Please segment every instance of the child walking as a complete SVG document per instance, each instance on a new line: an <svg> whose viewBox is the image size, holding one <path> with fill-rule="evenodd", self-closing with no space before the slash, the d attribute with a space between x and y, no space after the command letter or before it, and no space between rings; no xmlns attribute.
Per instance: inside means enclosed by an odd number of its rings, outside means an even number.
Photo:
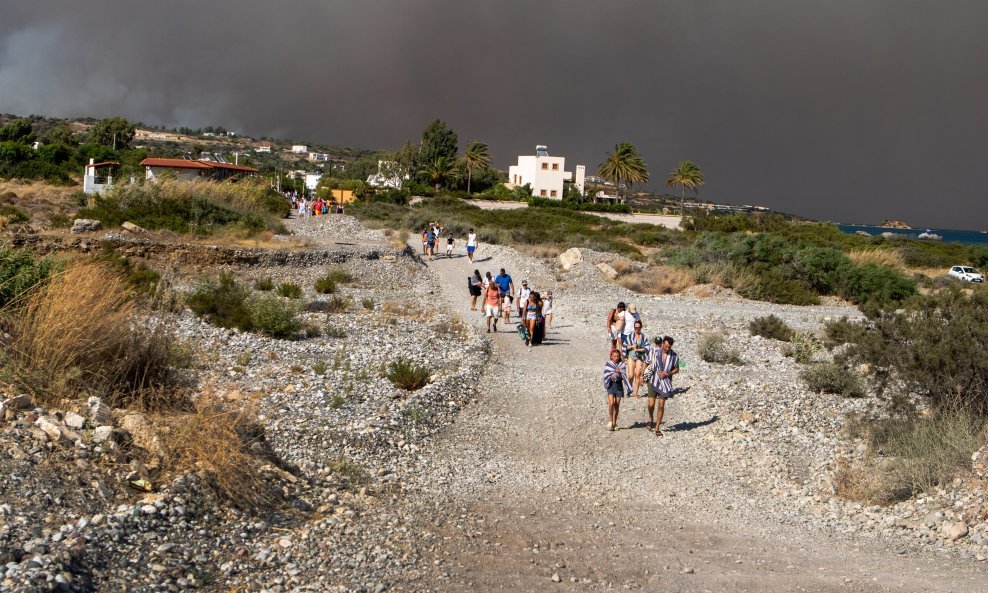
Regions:
<svg viewBox="0 0 988 593"><path fill-rule="evenodd" d="M609 414L608 431L618 430L617 425L618 414L621 401L632 388L625 363L621 361L621 353L616 349L611 349L610 354L610 360L605 363L603 373L603 386L607 395L609 408Z"/></svg>

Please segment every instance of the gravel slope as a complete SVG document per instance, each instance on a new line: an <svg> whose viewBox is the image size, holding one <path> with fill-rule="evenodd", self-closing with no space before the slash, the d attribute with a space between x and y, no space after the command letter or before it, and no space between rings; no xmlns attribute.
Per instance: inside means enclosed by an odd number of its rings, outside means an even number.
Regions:
<svg viewBox="0 0 988 593"><path fill-rule="evenodd" d="M475 266L462 257L428 263L450 307L480 328L484 321L470 309L463 281L474 267L494 273L503 265L517 282L526 277L537 290L554 289L557 319L545 346L527 349L513 332L494 335L492 356L478 389L479 405L466 409L440 443L432 474L419 483L419 496L440 513L422 521L424 528L445 533L444 546L436 561L436 585L443 590L544 590L552 585L576 590L610 588L715 591L976 591L988 582L983 563L960 562L882 531L846 529L865 509L818 495L838 442L835 434L842 415L862 403L810 395L798 384L796 364L780 355L776 343L749 338L743 325L752 317L773 312L800 329L816 328L823 319L856 313L844 306L788 307L746 301L640 296L598 281L592 256L569 273L500 246L483 246ZM619 299L637 303L648 329L675 336L686 367L676 383L687 391L668 403L666 436L660 439L633 425L644 420L643 402L627 401L621 410L621 432L605 432L606 409L598 375L608 352L602 329L604 313ZM721 367L701 362L694 352L699 334L713 328L726 330L744 346L745 367Z"/></svg>

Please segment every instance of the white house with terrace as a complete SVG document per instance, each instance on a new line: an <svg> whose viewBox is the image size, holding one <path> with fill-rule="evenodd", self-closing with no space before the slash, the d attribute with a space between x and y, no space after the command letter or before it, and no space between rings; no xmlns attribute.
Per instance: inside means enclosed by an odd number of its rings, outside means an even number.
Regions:
<svg viewBox="0 0 988 593"><path fill-rule="evenodd" d="M535 156L518 156L518 165L509 166L507 188L512 189L529 184L532 190L532 196L561 200L564 196L564 184L571 181L582 194L585 184L585 165L577 165L575 179L573 172L565 170L565 157L555 157L549 155L547 147L543 145L537 145Z"/></svg>

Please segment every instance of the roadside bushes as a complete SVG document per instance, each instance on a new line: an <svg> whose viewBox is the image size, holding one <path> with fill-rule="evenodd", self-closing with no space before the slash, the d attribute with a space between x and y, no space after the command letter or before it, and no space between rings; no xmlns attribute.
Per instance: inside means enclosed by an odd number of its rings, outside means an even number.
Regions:
<svg viewBox="0 0 988 593"><path fill-rule="evenodd" d="M851 370L840 364L829 362L808 365L799 375L811 391L823 394L833 394L848 397L862 397L865 392L858 376Z"/></svg>
<svg viewBox="0 0 988 593"><path fill-rule="evenodd" d="M725 335L720 332L713 332L702 335L698 347L698 352L701 358L706 362L722 364L731 364L738 365L743 363L740 357L740 350L729 346Z"/></svg>
<svg viewBox="0 0 988 593"><path fill-rule="evenodd" d="M787 342L793 337L794 331L780 318L771 313L770 315L753 319L749 324L749 330L751 334L771 339Z"/></svg>
<svg viewBox="0 0 988 593"><path fill-rule="evenodd" d="M53 261L47 258L38 260L31 256L27 251L4 248L0 248L0 309L7 307L30 289L46 281L55 269L55 265Z"/></svg>
<svg viewBox="0 0 988 593"><path fill-rule="evenodd" d="M103 264L79 264L51 277L48 283L31 292L21 310L5 311L4 323L10 336L0 356L4 375L21 388L32 393L42 403L49 405L67 397L97 394L116 405L157 406L162 398L176 397L168 388L172 383L172 363L171 334L163 325L150 323L142 315L119 274Z"/></svg>
<svg viewBox="0 0 988 593"><path fill-rule="evenodd" d="M387 365L385 373L386 376L397 388L409 391L414 391L420 389L429 383L430 376L430 372L426 367L416 364L404 357L401 357Z"/></svg>
<svg viewBox="0 0 988 593"><path fill-rule="evenodd" d="M221 272L217 282L205 279L199 283L188 298L187 303L192 310L216 326L263 333L279 339L290 338L303 329L303 325L299 315L302 308L274 295L251 295L249 290L236 282L233 276Z"/></svg>
<svg viewBox="0 0 988 593"><path fill-rule="evenodd" d="M79 211L79 217L100 219L105 226L118 226L127 220L148 229L163 229L178 233L191 233L199 235L209 235L222 228L233 229L250 236L266 231L285 233L285 229L278 219L287 215L290 204L263 185L247 181L236 183L222 183L207 181L185 182L164 180L136 185L119 185L104 193L93 197L89 205Z"/></svg>
<svg viewBox="0 0 988 593"><path fill-rule="evenodd" d="M568 200L556 200L538 197L530 197L527 200L529 207L560 208L581 211L601 212L624 213L633 213L632 208L626 204L602 204L590 202L579 202Z"/></svg>
<svg viewBox="0 0 988 593"><path fill-rule="evenodd" d="M984 419L975 415L963 413L935 413L929 416L894 416L861 422L868 449L864 460L854 465L845 462L839 465L835 477L836 494L848 499L883 505L905 500L916 494L947 485L956 477L964 476L970 469L971 454L984 445L986 437Z"/></svg>
<svg viewBox="0 0 988 593"><path fill-rule="evenodd" d="M901 309L878 309L871 312L871 318L864 322L840 321L829 323L826 330L831 343L847 343L842 357L856 364L864 364L870 369L869 376L878 393L889 397L894 404L911 407L909 396L915 394L924 397L935 410L962 409L988 416L988 290L978 286L969 294L955 286L933 294L913 297L901 305Z"/></svg>

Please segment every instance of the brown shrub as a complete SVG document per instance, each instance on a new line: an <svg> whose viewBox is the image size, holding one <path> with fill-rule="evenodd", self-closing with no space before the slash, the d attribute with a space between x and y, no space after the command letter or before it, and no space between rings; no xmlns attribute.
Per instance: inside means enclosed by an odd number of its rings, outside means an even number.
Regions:
<svg viewBox="0 0 988 593"><path fill-rule="evenodd" d="M864 249L852 250L848 255L849 259L854 263L858 265L869 264L873 264L899 270L905 270L906 266L904 258L901 252L897 250L889 249L866 248Z"/></svg>
<svg viewBox="0 0 988 593"><path fill-rule="evenodd" d="M545 245L541 244L537 245L531 245L523 244L516 246L517 250L527 254L533 257L545 260L551 260L556 258L560 254L560 250L557 246L551 245Z"/></svg>
<svg viewBox="0 0 988 593"><path fill-rule="evenodd" d="M272 485L263 479L260 469L265 459L253 451L265 452L263 432L256 419L257 411L255 403L248 400L227 401L213 392L206 392L197 399L191 412L162 418L168 429L163 435L166 453L165 466L168 471L176 472L199 471L222 498L241 508L254 509L274 504L279 498Z"/></svg>
<svg viewBox="0 0 988 593"><path fill-rule="evenodd" d="M164 405L174 397L170 391L171 333L161 324L148 323L130 297L125 281L106 265L89 263L71 266L29 297L24 308L16 312L8 312L6 321L11 337L3 357L4 369L14 383L35 395L42 404L50 405L62 398L91 394L98 395L117 405Z"/></svg>
<svg viewBox="0 0 988 593"><path fill-rule="evenodd" d="M622 286L638 293L655 295L668 294L676 294L694 285L695 279L689 270L667 266L651 266L640 272L620 276L617 282Z"/></svg>

